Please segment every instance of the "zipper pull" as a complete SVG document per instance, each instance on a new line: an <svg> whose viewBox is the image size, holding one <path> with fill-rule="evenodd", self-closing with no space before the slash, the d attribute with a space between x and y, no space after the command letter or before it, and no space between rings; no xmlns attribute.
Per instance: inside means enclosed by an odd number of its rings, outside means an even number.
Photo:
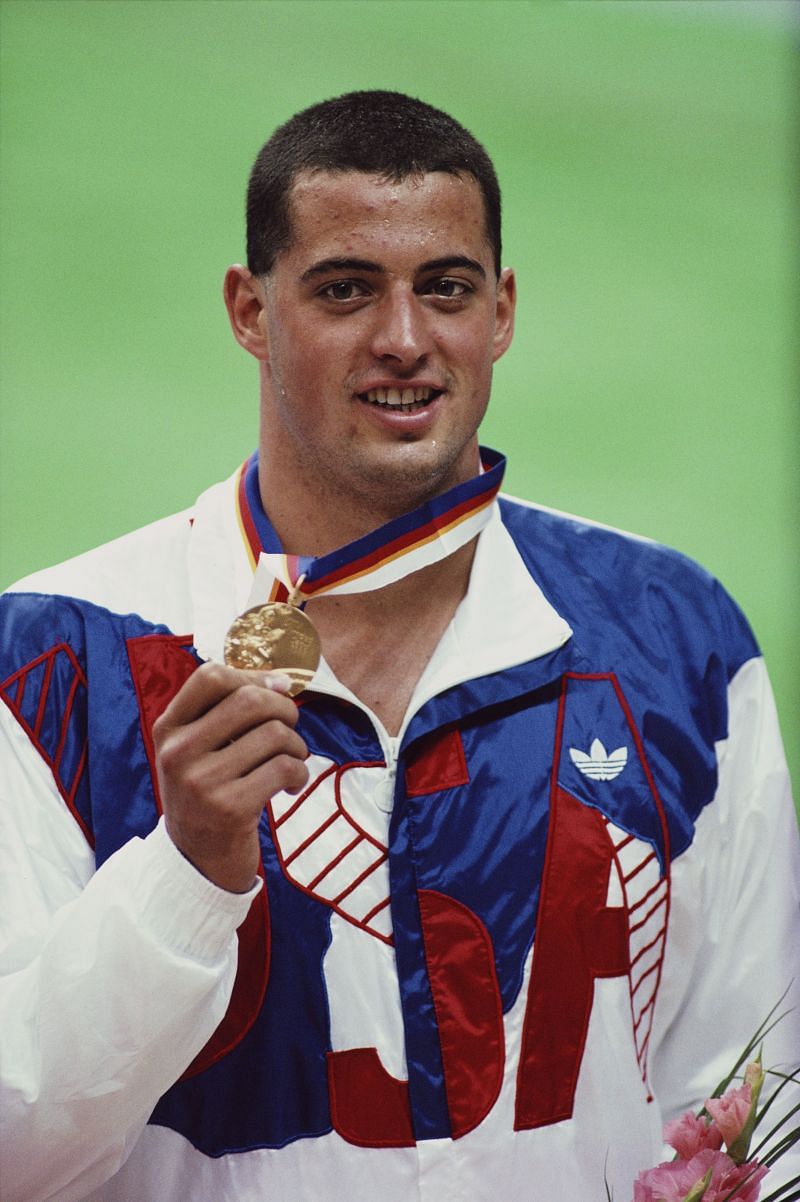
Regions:
<svg viewBox="0 0 800 1202"><path fill-rule="evenodd" d="M376 804L384 813L391 813L393 808L396 777L400 742L399 738L388 738L386 746L386 768L384 780L382 786L377 792L375 799Z"/></svg>

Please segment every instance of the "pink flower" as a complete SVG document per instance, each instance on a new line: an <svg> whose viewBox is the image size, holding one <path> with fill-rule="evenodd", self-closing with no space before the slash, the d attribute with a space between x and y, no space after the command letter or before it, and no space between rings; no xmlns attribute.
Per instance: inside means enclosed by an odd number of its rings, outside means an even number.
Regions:
<svg viewBox="0 0 800 1202"><path fill-rule="evenodd" d="M752 1161L737 1166L723 1151L707 1148L688 1159L662 1163L656 1168L640 1173L634 1185L634 1202L683 1202L711 1169L711 1179L702 1197L702 1202L722 1202L730 1191L739 1186L734 1198L738 1202L757 1202L761 1181L768 1171L767 1167Z"/></svg>
<svg viewBox="0 0 800 1202"><path fill-rule="evenodd" d="M705 1108L711 1116L721 1133L727 1147L730 1148L740 1136L750 1113L751 1105L751 1086L746 1083L740 1087L728 1090L722 1097L707 1099L704 1104Z"/></svg>
<svg viewBox="0 0 800 1202"><path fill-rule="evenodd" d="M674 1161L661 1163L656 1167L639 1174L634 1184L634 1195L633 1202L682 1202L694 1184L702 1177L705 1170L698 1173L692 1161Z"/></svg>
<svg viewBox="0 0 800 1202"><path fill-rule="evenodd" d="M733 1164L728 1156L721 1152L714 1152L709 1154L719 1159L714 1162L712 1180L702 1202L722 1202L733 1189L737 1188L734 1198L736 1202L757 1202L760 1192L760 1183L769 1171L767 1166L758 1164L755 1160L745 1162L739 1165Z"/></svg>
<svg viewBox="0 0 800 1202"><path fill-rule="evenodd" d="M667 1123L664 1128L664 1139L682 1158L689 1159L698 1152L705 1149L718 1150L722 1145L722 1133L705 1118L696 1116L691 1110L677 1119Z"/></svg>

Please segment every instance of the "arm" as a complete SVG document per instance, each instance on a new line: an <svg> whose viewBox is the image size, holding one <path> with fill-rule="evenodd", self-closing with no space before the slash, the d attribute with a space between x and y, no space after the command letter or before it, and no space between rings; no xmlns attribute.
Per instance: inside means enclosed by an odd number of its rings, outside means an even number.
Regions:
<svg viewBox="0 0 800 1202"><path fill-rule="evenodd" d="M95 873L92 855L63 804L47 768L5 707L0 705L3 742L0 819L3 937L0 953L0 1055L4 1083L0 1108L4 1140L0 1173L6 1202L70 1202L109 1178L124 1161L159 1097L180 1075L209 1038L225 1013L236 969L236 932L256 892L252 862L256 826L267 788L291 787L304 781L304 745L292 729L295 710L290 700L262 687L254 700L250 677L211 665L197 671L165 712L158 739L167 749L163 775L165 813L177 835L174 843L164 823L146 839L130 841ZM244 893L224 889L208 876L222 864ZM246 682L245 699L223 704ZM204 876L175 845L182 842Z"/></svg>
<svg viewBox="0 0 800 1202"><path fill-rule="evenodd" d="M730 682L728 736L717 745L719 776L716 797L699 818L693 843L673 864L670 930L662 984L653 1032L652 1074L654 1090L666 1119L700 1103L731 1068L766 1015L788 989L779 1010L790 1011L765 1041L763 1065L790 1071L800 1062L800 863L797 826L773 700L762 659L747 660ZM776 1165L769 1180L770 1189L800 1171L800 1148ZM777 1078L766 1078L764 1097L776 1086ZM777 1120L776 1106L763 1133ZM790 1090L783 1092L788 1109Z"/></svg>

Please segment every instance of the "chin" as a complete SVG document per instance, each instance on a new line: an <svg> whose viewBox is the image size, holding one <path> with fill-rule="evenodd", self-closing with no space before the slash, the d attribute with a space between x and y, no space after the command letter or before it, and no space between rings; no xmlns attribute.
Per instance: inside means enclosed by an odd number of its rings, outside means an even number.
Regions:
<svg viewBox="0 0 800 1202"><path fill-rule="evenodd" d="M354 468L353 478L358 480L372 502L381 508L405 512L472 476L477 472L477 451L463 447L449 448L441 444L435 445L408 442L391 447L391 454L382 454L359 456L360 465Z"/></svg>

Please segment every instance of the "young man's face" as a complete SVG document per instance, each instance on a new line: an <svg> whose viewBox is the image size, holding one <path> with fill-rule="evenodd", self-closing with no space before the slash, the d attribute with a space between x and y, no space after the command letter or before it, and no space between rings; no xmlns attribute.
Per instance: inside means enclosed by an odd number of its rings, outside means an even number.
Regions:
<svg viewBox="0 0 800 1202"><path fill-rule="evenodd" d="M278 258L264 286L265 378L262 444L271 463L278 459L307 484L322 485L329 495L357 498L384 516L399 512L475 474L478 465L476 432L489 398L493 363L508 347L513 330L514 282L510 270L497 279L487 238L482 195L475 180L437 172L391 184L362 173L307 172L297 179L291 197L292 243Z"/></svg>

